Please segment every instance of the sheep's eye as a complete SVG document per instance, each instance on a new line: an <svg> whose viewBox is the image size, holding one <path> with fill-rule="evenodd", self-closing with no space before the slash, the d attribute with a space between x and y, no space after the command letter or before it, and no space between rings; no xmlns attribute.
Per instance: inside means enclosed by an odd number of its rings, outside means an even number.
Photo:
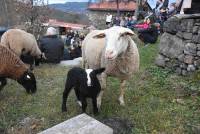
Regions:
<svg viewBox="0 0 200 134"><path fill-rule="evenodd" d="M119 40L124 37L124 34L122 34L118 37L118 41Z"/></svg>
<svg viewBox="0 0 200 134"><path fill-rule="evenodd" d="M125 33L121 33L120 36L120 37L124 37L126 34Z"/></svg>

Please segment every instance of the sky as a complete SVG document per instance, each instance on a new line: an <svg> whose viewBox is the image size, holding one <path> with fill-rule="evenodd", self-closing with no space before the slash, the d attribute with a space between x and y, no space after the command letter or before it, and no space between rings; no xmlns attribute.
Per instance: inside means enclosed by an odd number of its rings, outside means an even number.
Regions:
<svg viewBox="0 0 200 134"><path fill-rule="evenodd" d="M90 0L49 0L49 4L57 3L61 3L72 2L87 2ZM151 7L155 7L156 1L157 0L148 0L149 4L150 2ZM177 0L169 0L169 3L175 2Z"/></svg>
<svg viewBox="0 0 200 134"><path fill-rule="evenodd" d="M149 4L151 7L151 8L155 8L156 4L156 0L147 0ZM169 4L175 2L177 0L169 0Z"/></svg>
<svg viewBox="0 0 200 134"><path fill-rule="evenodd" d="M49 4L57 3L61 3L72 2L88 2L88 0L49 0Z"/></svg>

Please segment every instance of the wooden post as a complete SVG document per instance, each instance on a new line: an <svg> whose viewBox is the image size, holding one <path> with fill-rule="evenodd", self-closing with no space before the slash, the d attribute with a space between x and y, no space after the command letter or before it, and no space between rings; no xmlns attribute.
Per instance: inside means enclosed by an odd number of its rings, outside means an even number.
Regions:
<svg viewBox="0 0 200 134"><path fill-rule="evenodd" d="M119 0L116 0L117 8L117 15L119 18L120 13L119 6Z"/></svg>
<svg viewBox="0 0 200 134"><path fill-rule="evenodd" d="M8 8L6 0L2 1L4 2L5 10L5 14L6 18L5 18L7 21L7 27L11 26L10 25L10 22L8 12Z"/></svg>
<svg viewBox="0 0 200 134"><path fill-rule="evenodd" d="M137 2L137 7L135 11L135 16L137 20L138 18L140 9L141 9L142 4L142 0L137 0L136 4Z"/></svg>

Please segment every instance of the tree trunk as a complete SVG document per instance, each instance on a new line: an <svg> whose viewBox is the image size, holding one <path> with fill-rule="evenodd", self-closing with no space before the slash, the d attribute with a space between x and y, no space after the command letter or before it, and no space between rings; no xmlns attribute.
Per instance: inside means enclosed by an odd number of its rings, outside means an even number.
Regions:
<svg viewBox="0 0 200 134"><path fill-rule="evenodd" d="M5 12L5 14L7 22L7 27L11 26L10 25L10 22L8 12L8 6L6 0L4 0Z"/></svg>
<svg viewBox="0 0 200 134"><path fill-rule="evenodd" d="M119 4L119 0L116 0L117 8L117 16L121 15L120 14Z"/></svg>
<svg viewBox="0 0 200 134"><path fill-rule="evenodd" d="M135 11L135 15L136 19L138 19L139 13L140 9L141 11L142 4L142 0L137 0L136 5L137 3L137 7Z"/></svg>

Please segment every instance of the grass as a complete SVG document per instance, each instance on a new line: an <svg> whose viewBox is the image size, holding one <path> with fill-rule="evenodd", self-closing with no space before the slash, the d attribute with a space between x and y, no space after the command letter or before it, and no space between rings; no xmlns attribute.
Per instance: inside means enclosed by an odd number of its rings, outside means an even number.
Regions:
<svg viewBox="0 0 200 134"><path fill-rule="evenodd" d="M117 100L119 93L119 81L114 78L108 78L108 87L103 97L103 101L100 114L97 116L92 116L92 108L90 104L87 109L87 113L98 120L115 117L120 117L118 118L129 120L133 125L131 132L135 134L147 133L151 133L155 134L160 133L174 133L178 134L189 133L199 133L200 129L200 99L199 95L200 87L200 71L187 77L178 76L170 70L159 68L154 65L154 60L157 54L157 43L146 47L139 47L140 53L140 70L132 79L128 81L125 99L126 106L122 107L118 104ZM37 126L36 130L33 132L38 132L55 125L72 117L78 115L81 111L75 101L74 93L71 93L67 103L68 107L68 113L61 113L61 102L64 85L68 68L52 65L45 64L33 70L37 78L38 90L36 94L32 95L28 95L23 88L14 81L10 80L8 85L0 92L0 133L8 130L19 125L20 121L27 117L33 117L43 120L41 124Z"/></svg>

